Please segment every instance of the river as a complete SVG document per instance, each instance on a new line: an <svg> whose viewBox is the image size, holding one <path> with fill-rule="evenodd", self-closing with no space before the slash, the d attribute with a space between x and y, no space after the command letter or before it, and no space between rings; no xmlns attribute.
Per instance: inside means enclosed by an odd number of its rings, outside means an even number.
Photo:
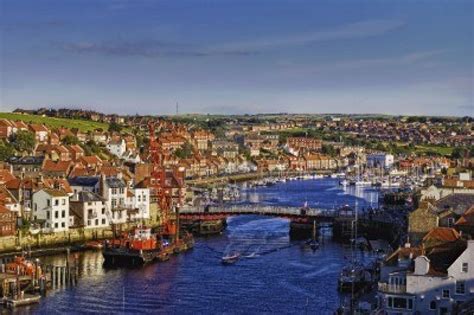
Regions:
<svg viewBox="0 0 474 315"><path fill-rule="evenodd" d="M203 314L216 313L239 314L268 313L301 313L332 314L339 304L342 297L337 291L337 278L351 253L348 247L331 241L331 231L324 228L321 234L321 248L315 252L301 250L300 243L291 241L288 235L289 223L286 219L257 216L237 216L228 219L228 228L222 235L208 238L198 238L194 249L184 254L172 257L170 261L148 265L138 269L103 269L101 253L92 251L79 254L81 278L76 287L53 291L36 306L16 310L18 314L36 313L41 314L118 313L149 314ZM371 188L340 188L334 179L293 181L269 187L250 188L242 194L243 201L298 206L306 202L312 207L330 208L347 204L360 207L377 206L378 191ZM221 255L236 250L246 256L233 265L225 266L220 263ZM372 260L370 254L359 252L361 260ZM42 258L49 262L63 257Z"/></svg>

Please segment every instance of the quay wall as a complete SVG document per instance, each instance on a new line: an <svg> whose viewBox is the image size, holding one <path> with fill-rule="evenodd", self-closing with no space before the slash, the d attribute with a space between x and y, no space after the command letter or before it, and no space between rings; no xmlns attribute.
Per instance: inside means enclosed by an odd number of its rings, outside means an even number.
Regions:
<svg viewBox="0 0 474 315"><path fill-rule="evenodd" d="M56 247L60 247L72 245L82 244L88 241L101 240L113 237L113 231L111 227L99 228L87 228L81 227L79 228L71 228L67 231L52 233L40 233L33 235L26 231L19 230L15 236L0 237L0 254L8 255L21 252L23 250L37 250L50 249ZM161 217L156 207L150 207L150 219L145 220L144 224L151 227L156 227L160 225ZM117 234L121 231L129 231L138 224L136 223L126 223L116 227Z"/></svg>

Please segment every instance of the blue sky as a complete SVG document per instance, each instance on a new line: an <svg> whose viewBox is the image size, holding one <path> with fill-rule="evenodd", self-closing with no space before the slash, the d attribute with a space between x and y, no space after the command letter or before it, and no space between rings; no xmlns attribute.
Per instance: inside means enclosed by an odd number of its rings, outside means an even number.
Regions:
<svg viewBox="0 0 474 315"><path fill-rule="evenodd" d="M71 0L43 1L1 0L0 4L1 48L0 71L0 104L2 111L21 107L25 108L71 106L127 114L173 114L178 101L181 113L233 114L273 112L426 114L433 115L473 115L474 60L474 1L375 1L223 0L206 1L194 0L153 1L149 0Z"/></svg>

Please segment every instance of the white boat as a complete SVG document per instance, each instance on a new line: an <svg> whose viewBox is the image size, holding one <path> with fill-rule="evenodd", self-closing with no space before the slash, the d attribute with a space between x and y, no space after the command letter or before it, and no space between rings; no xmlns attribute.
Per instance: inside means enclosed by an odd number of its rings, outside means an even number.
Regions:
<svg viewBox="0 0 474 315"><path fill-rule="evenodd" d="M233 264L239 260L240 256L240 254L238 253L234 253L222 257L221 262L226 265Z"/></svg>

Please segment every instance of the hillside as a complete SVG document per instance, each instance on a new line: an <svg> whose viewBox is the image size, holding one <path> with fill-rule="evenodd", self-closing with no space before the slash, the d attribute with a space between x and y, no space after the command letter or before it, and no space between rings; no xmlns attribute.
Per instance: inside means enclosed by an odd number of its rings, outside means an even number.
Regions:
<svg viewBox="0 0 474 315"><path fill-rule="evenodd" d="M75 119L59 118L43 116L24 114L8 113L4 112L0 112L0 119L19 120L23 121L27 123L37 123L44 124L49 127L54 128L64 127L71 128L77 128L82 131L85 132L100 128L104 130L108 129L108 123L97 122L85 120Z"/></svg>

